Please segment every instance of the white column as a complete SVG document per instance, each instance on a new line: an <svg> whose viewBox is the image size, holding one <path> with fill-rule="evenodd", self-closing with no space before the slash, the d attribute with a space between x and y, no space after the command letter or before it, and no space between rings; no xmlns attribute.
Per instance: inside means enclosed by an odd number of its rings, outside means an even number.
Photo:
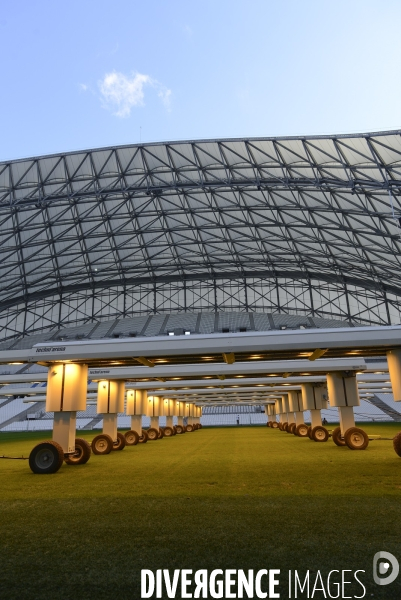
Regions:
<svg viewBox="0 0 401 600"><path fill-rule="evenodd" d="M390 350L387 354L387 359L389 371L390 379L392 387L393 396L395 401L401 401L401 350L397 349L395 350Z"/></svg>
<svg viewBox="0 0 401 600"><path fill-rule="evenodd" d="M76 412L86 410L87 387L88 380L87 377L87 365L68 363L57 363L49 367L46 394L46 412L54 412L53 441L57 442L62 448L65 454L75 452L76 422Z"/></svg>
<svg viewBox="0 0 401 600"><path fill-rule="evenodd" d="M355 373L334 372L327 375L327 383L330 406L338 408L339 412L341 432L343 436L348 429L355 426L353 407L360 405L357 383Z"/></svg>

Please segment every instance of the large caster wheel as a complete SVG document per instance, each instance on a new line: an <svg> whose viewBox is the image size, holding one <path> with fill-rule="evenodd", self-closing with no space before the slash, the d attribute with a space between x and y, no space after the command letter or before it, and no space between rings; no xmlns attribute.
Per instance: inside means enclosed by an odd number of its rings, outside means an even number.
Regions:
<svg viewBox="0 0 401 600"><path fill-rule="evenodd" d="M155 428L149 428L147 431L148 440L150 441L154 441L158 439L159 437L159 430L158 430Z"/></svg>
<svg viewBox="0 0 401 600"><path fill-rule="evenodd" d="M279 428L279 424L275 421L273 421L271 426L273 426L271 427L275 429Z"/></svg>
<svg viewBox="0 0 401 600"><path fill-rule="evenodd" d="M139 441L139 434L135 431L131 430L125 433L125 437L126 445L130 446L137 445Z"/></svg>
<svg viewBox="0 0 401 600"><path fill-rule="evenodd" d="M142 430L142 434L139 437L139 443L146 443L148 440L148 435L146 431L144 430Z"/></svg>
<svg viewBox="0 0 401 600"><path fill-rule="evenodd" d="M203 427L201 423L198 424L199 429L203 429L201 428Z"/></svg>
<svg viewBox="0 0 401 600"><path fill-rule="evenodd" d="M393 439L393 448L397 455L401 457L401 433L400 431Z"/></svg>
<svg viewBox="0 0 401 600"><path fill-rule="evenodd" d="M369 443L369 439L367 434L361 429L356 427L352 427L346 431L344 435L344 439L346 444L350 449L355 450L362 450L366 449Z"/></svg>
<svg viewBox="0 0 401 600"><path fill-rule="evenodd" d="M186 432L193 432L194 428L193 430L193 425L187 425L186 428Z"/></svg>
<svg viewBox="0 0 401 600"><path fill-rule="evenodd" d="M329 438L329 433L325 427L321 426L317 426L312 429L311 435L311 439L316 442L326 442Z"/></svg>
<svg viewBox="0 0 401 600"><path fill-rule="evenodd" d="M124 449L126 445L126 441L125 437L122 433L118 432L117 435L117 440L113 442L113 446L112 450L115 451L120 451Z"/></svg>
<svg viewBox="0 0 401 600"><path fill-rule="evenodd" d="M158 435L158 439L162 439L164 436L164 428L160 427L159 430Z"/></svg>
<svg viewBox="0 0 401 600"><path fill-rule="evenodd" d="M177 434L181 434L185 432L184 429L184 427L180 425L177 425L176 428L176 432Z"/></svg>
<svg viewBox="0 0 401 600"><path fill-rule="evenodd" d="M288 422L284 422L282 425L282 430L286 432L287 432Z"/></svg>
<svg viewBox="0 0 401 600"><path fill-rule="evenodd" d="M299 437L308 437L308 426L304 424L300 424L296 427L295 434Z"/></svg>
<svg viewBox="0 0 401 600"><path fill-rule="evenodd" d="M341 447L346 446L346 443L341 433L341 429L340 427L336 427L332 432L332 439L333 441L336 445Z"/></svg>
<svg viewBox="0 0 401 600"><path fill-rule="evenodd" d="M80 438L75 438L75 452L72 454L65 455L65 460L66 464L73 465L83 464L87 463L91 455L91 447L89 443L85 440Z"/></svg>
<svg viewBox="0 0 401 600"><path fill-rule="evenodd" d="M310 426L308 426L308 430L307 435L310 439L312 439L311 435L312 431L312 427Z"/></svg>
<svg viewBox="0 0 401 600"><path fill-rule="evenodd" d="M38 474L52 474L57 472L63 463L64 459L64 453L62 447L57 443L51 440L47 441L44 441L36 445L32 450L29 456L29 465L33 473Z"/></svg>
<svg viewBox="0 0 401 600"><path fill-rule="evenodd" d="M92 441L91 448L92 446L92 452L96 455L104 455L108 454L112 451L113 447L113 440L109 435L105 434L98 434Z"/></svg>
<svg viewBox="0 0 401 600"><path fill-rule="evenodd" d="M172 437L174 434L173 428L166 426L164 429L164 436L167 437Z"/></svg>
<svg viewBox="0 0 401 600"><path fill-rule="evenodd" d="M296 424L294 423L292 423L287 426L287 431L289 434L293 434L296 428Z"/></svg>
<svg viewBox="0 0 401 600"><path fill-rule="evenodd" d="M177 433L177 426L174 425L173 428L174 435L178 434Z"/></svg>

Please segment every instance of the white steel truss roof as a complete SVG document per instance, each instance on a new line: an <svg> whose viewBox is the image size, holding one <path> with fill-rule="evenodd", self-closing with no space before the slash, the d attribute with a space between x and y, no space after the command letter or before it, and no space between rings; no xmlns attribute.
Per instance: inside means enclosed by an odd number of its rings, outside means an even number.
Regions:
<svg viewBox="0 0 401 600"><path fill-rule="evenodd" d="M145 144L84 151L0 163L0 315L5 337L68 324L145 313L206 310L297 312L318 316L336 317L367 324L388 324L400 321L401 266L400 259L401 130L371 134L286 138L231 139Z"/></svg>

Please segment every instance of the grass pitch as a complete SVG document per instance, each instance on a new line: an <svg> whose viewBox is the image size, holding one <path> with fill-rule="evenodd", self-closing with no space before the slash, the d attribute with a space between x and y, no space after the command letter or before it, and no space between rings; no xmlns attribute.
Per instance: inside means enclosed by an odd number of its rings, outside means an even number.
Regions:
<svg viewBox="0 0 401 600"><path fill-rule="evenodd" d="M380 587L372 583L372 562L375 552L385 549L401 559L401 460L393 451L391 441L372 441L366 451L353 451L335 446L331 441L321 444L263 427L240 427L236 428L210 428L132 447L106 456L92 456L87 465L62 467L56 475L33 476L26 461L0 460L0 598L26 600L100 600L120 597L139 598L140 569L247 569L278 568L285 572L291 569L329 572L333 569L367 570L363 580L367 588L366 598L399 599L401 595L401 578L391 585ZM0 455L27 456L35 443L47 438L49 433L1 434ZM391 438L401 428L397 424L362 425L369 432ZM79 432L79 436L90 440L95 434ZM289 597L282 585L281 598ZM324 598L323 593L317 592L314 598ZM362 594L359 586L354 593Z"/></svg>

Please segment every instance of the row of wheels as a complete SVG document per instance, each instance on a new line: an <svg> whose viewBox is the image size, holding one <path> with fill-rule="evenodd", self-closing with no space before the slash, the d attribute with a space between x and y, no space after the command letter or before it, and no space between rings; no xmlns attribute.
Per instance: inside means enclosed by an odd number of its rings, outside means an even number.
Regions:
<svg viewBox="0 0 401 600"><path fill-rule="evenodd" d="M34 474L51 474L57 472L65 461L67 465L77 465L87 463L92 453L96 455L106 455L113 451L120 451L124 449L126 445L131 446L141 443L145 443L149 440L155 440L187 432L191 432L201 428L202 424L195 424L195 425L154 428L143 430L141 436L136 432L132 430L124 434L117 432L117 440L114 441L109 435L102 433L95 436L90 445L85 439L79 438L75 438L75 453L64 454L62 447L56 442L50 440L39 443L32 450L29 457L29 465Z"/></svg>
<svg viewBox="0 0 401 600"><path fill-rule="evenodd" d="M276 428L299 437L307 437L316 442L327 442L330 436L329 432L325 427L321 425L313 427L302 424L297 425L294 423L279 423L275 422L267 422L268 427ZM352 427L347 430L343 437L340 427L336 427L331 433L332 441L338 446L346 446L353 450L365 450L369 443L369 438L365 431L357 427ZM400 433L399 448L401 457L401 435Z"/></svg>

